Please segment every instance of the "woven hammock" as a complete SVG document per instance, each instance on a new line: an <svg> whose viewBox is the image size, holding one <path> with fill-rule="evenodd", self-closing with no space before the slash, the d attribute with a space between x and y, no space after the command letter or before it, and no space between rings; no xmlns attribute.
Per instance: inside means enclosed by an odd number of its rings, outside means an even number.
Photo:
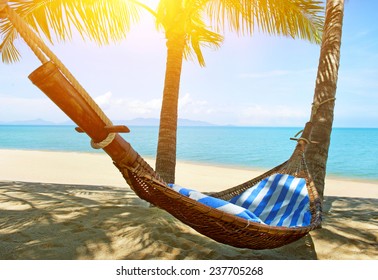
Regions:
<svg viewBox="0 0 378 280"><path fill-rule="evenodd" d="M244 192L273 174L287 174L305 180L309 198L309 209L311 213L311 220L309 225L296 227L272 226L255 222L229 214L196 201L173 190L160 180L158 174L140 157L137 158L137 162L135 168L130 168L129 163L117 162L115 164L122 173L127 182L138 196L147 201L165 210L177 218L197 231L219 242L241 248L260 249L269 249L279 247L290 243L299 239L312 230L321 227L321 201L315 186L307 169L304 156L305 141L299 140L298 144L289 160L282 164L257 177L239 185L221 192L209 194L213 197L227 201L236 196ZM305 133L309 132L311 123L307 123Z"/></svg>
<svg viewBox="0 0 378 280"><path fill-rule="evenodd" d="M199 232L219 242L236 247L255 249L268 249L283 246L299 239L312 230L321 227L321 200L306 165L304 154L311 130L311 122L307 123L305 128L292 155L286 162L251 180L222 192L207 194L200 194L214 200L228 203L239 196L243 196L248 191L252 192L267 182L268 178L277 174L293 178L297 178L305 185L308 223L304 225L286 226L280 224L274 225L244 218L238 215L224 211L220 208L215 208L180 192L165 183L153 169L118 133L130 131L124 126L115 126L111 122L69 71L14 10L7 5L0 7L0 15L9 20L43 64L28 77L39 88L62 110L78 125L77 131L86 133L92 139L91 143L93 148L102 148L112 159L115 165L120 171L128 184L139 197L164 210ZM274 192L271 188L265 192L265 187L260 187L265 193ZM276 207L284 202L271 206Z"/></svg>

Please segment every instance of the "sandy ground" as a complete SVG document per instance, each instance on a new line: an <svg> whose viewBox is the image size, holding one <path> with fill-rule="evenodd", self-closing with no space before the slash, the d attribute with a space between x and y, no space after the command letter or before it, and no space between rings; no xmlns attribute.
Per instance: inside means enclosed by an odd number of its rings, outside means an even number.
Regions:
<svg viewBox="0 0 378 280"><path fill-rule="evenodd" d="M351 259L378 260L378 182L358 181L331 178L326 181L323 228L315 231L299 241L277 249L257 251L246 249L240 249L218 243L198 233L158 208L151 208L131 191L109 158L103 154L91 154L30 151L0 150L0 259L168 259L173 260L192 259ZM177 183L203 191L215 191L227 188L247 180L261 173L260 170L235 169L179 162L177 168Z"/></svg>

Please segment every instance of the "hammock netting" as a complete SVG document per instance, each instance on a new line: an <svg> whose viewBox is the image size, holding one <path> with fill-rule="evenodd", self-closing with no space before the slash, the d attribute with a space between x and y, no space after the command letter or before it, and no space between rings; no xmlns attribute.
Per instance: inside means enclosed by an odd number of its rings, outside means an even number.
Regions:
<svg viewBox="0 0 378 280"><path fill-rule="evenodd" d="M80 85L69 71L41 40L9 6L0 7L0 15L8 18L25 41L43 64L29 76L30 80L79 126L78 131L86 133L92 140L93 148L102 148L111 158L131 188L139 197L164 210L199 232L219 242L237 247L256 249L268 249L283 246L299 239L312 230L321 227L321 200L307 168L304 154L311 130L311 122L307 123L292 155L287 161L261 175L242 184L217 193L202 193L179 186L166 184L147 162L118 133L129 131L125 126L114 126L89 95Z"/></svg>

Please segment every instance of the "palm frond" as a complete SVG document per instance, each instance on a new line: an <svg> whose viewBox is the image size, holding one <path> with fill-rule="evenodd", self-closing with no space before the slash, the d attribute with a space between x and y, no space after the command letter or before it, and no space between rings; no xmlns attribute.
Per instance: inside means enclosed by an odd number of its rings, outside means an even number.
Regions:
<svg viewBox="0 0 378 280"><path fill-rule="evenodd" d="M125 38L131 24L138 20L141 7L136 0L50 0L16 0L8 3L38 34L43 35L52 43L56 40L61 41L71 40L73 33L73 29L77 31L83 39L87 38L101 45L108 44L112 41L118 41ZM14 36L9 35L14 32L14 27L10 25L8 20L3 20L0 24L0 34L3 39L1 52L4 60L11 62L19 60L19 53L14 51L14 44L6 41L15 40Z"/></svg>
<svg viewBox="0 0 378 280"><path fill-rule="evenodd" d="M13 29L12 31L8 32L6 36L0 45L0 51L2 55L2 62L7 63L16 62L14 61L19 61L20 57L20 53L19 52L13 43L17 37L18 33Z"/></svg>
<svg viewBox="0 0 378 280"><path fill-rule="evenodd" d="M207 13L211 23L215 30L224 32L227 29L243 34L252 34L256 29L268 34L296 37L314 42L319 43L321 39L321 35L324 19L324 7L322 1L314 0L229 0L225 1L219 0L208 0Z"/></svg>
<svg viewBox="0 0 378 280"><path fill-rule="evenodd" d="M184 55L186 59L190 59L193 60L195 56L201 67L205 67L205 60L202 53L202 48L204 47L214 49L220 48L223 42L224 38L223 36L208 29L204 27L199 27L192 31L189 38L190 43L191 44L187 43Z"/></svg>
<svg viewBox="0 0 378 280"><path fill-rule="evenodd" d="M245 22L241 19L246 16L242 2L244 1L227 0L225 1L215 0L208 0L206 4L206 12L209 18L211 26L218 32L223 32L227 29L238 32L242 32L246 29Z"/></svg>
<svg viewBox="0 0 378 280"><path fill-rule="evenodd" d="M158 26L163 27L166 37L169 40L173 38L185 38L184 57L187 60L197 60L201 66L205 66L205 61L202 52L202 47L219 48L223 40L223 36L213 31L205 24L203 19L204 13L208 0L160 0L156 13L156 21Z"/></svg>

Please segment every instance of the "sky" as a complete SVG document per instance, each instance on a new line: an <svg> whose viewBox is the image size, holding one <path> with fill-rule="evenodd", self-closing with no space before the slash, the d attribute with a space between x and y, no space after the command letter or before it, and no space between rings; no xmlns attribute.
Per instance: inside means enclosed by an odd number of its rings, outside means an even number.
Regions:
<svg viewBox="0 0 378 280"><path fill-rule="evenodd" d="M252 37L239 37L234 34L226 34L223 46L219 50L204 49L206 67L200 67L195 61L185 61L182 71L179 106L179 118L203 121L219 125L264 126L303 126L309 119L313 97L320 47L302 40L282 37L276 37L257 33ZM151 16L145 12L124 41L107 46L98 46L94 43L76 37L70 42L54 44L51 48L70 70L112 120L128 120L136 118L159 118L165 73L166 51L164 34L156 30ZM334 127L378 127L378 22L376 16L378 0L350 0L345 3L345 8L339 76L336 98ZM13 64L0 64L0 122L6 122L41 119L58 123L68 121L67 117L40 91L26 77L41 65L21 39L16 42L22 56L21 62ZM152 7L157 1L149 0Z"/></svg>

